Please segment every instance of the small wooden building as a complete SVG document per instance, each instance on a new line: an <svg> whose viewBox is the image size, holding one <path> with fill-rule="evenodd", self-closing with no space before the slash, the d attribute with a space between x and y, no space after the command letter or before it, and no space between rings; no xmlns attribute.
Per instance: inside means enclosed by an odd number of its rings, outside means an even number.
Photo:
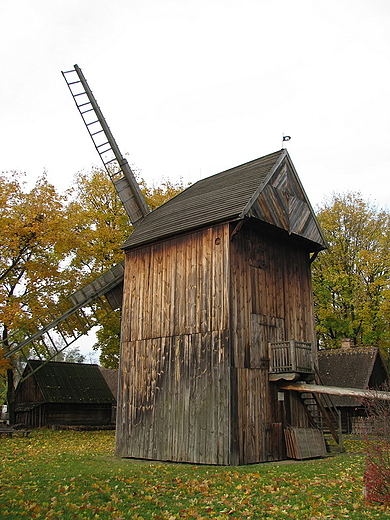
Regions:
<svg viewBox="0 0 390 520"><path fill-rule="evenodd" d="M379 389L385 384L389 384L389 374L385 363L377 347L357 347L345 342L343 348L319 351L318 356L318 363L320 376L324 385L344 388ZM350 396L332 396L333 403L340 410L342 429L344 433L361 434L366 433L370 427L363 398Z"/></svg>
<svg viewBox="0 0 390 520"><path fill-rule="evenodd" d="M109 425L111 421L112 407L116 401L101 372L98 365L61 362L45 362L30 360L25 370L35 372L16 386L15 395L15 412L16 422L31 427L41 427L51 425L73 425L96 426Z"/></svg>
<svg viewBox="0 0 390 520"><path fill-rule="evenodd" d="M310 266L311 256L327 246L288 153L285 149L197 182L168 202L145 217L123 246L126 251L122 327L120 374L117 419L116 454L125 457L229 465L243 464L282 459L286 454L282 429L288 426L308 427L308 417L297 392L278 392L274 366L272 382L269 373L270 364L269 343L281 345L284 352L289 352L289 345L304 344L310 366L283 367L289 378L307 377L312 370L312 360L316 355L316 344Z"/></svg>

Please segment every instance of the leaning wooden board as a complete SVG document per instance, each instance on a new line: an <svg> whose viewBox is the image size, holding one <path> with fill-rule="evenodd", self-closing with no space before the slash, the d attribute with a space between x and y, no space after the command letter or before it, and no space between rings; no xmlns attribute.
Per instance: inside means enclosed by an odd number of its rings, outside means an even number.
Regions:
<svg viewBox="0 0 390 520"><path fill-rule="evenodd" d="M322 457L326 456L326 447L323 433L319 430L312 428L289 428L284 430L287 453L287 457L300 460L317 457Z"/></svg>

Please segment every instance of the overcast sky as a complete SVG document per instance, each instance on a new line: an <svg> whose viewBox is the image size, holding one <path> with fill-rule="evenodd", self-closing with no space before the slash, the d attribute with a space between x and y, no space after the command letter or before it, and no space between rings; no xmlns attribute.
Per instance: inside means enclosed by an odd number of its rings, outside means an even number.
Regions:
<svg viewBox="0 0 390 520"><path fill-rule="evenodd" d="M100 163L60 71L69 70L76 63L82 68L121 150L149 183L158 183L165 178L190 182L257 158L282 148L282 134L291 135L287 148L311 202L315 207L333 192L361 191L364 197L390 208L389 179L390 153L390 2L385 0L87 0L1 0L0 7L1 80L0 85L0 170L24 170L33 183L46 168L50 180L62 191L71 185L74 173Z"/></svg>
<svg viewBox="0 0 390 520"><path fill-rule="evenodd" d="M101 163L75 106L61 73L77 63L82 69L122 152L150 184L166 179L192 182L281 149L283 133L292 137L287 147L310 200L315 207L334 192L361 191L364 197L390 209L389 175L390 157L390 0L0 0L0 171L25 170L31 185L46 169L50 181L62 192L69 187L76 172ZM80 347L83 352L88 352L93 339L91 334Z"/></svg>

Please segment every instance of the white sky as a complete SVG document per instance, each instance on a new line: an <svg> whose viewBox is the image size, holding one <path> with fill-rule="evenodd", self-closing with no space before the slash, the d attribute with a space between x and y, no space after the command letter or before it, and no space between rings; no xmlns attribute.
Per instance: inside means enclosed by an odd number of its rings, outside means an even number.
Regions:
<svg viewBox="0 0 390 520"><path fill-rule="evenodd" d="M150 184L166 178L191 182L281 149L283 133L292 137L287 147L311 202L315 207L333 192L361 191L364 197L390 209L389 178L390 154L390 0L149 0L0 0L0 171L22 169L33 183L46 168L50 180L61 192L69 187L76 172L100 163L99 159L60 72L78 64L82 69L122 152ZM81 350L85 353L93 341L93 335L81 342Z"/></svg>
<svg viewBox="0 0 390 520"><path fill-rule="evenodd" d="M33 182L46 168L50 180L62 191L69 187L76 172L100 162L60 71L69 70L76 63L82 68L122 152L149 183L158 183L164 178L191 182L280 149L283 133L292 137L287 147L311 202L315 207L334 191L360 190L364 197L389 208L390 122L390 4L388 0L106 0L0 0L0 56L1 70L0 93L0 170L23 170Z"/></svg>

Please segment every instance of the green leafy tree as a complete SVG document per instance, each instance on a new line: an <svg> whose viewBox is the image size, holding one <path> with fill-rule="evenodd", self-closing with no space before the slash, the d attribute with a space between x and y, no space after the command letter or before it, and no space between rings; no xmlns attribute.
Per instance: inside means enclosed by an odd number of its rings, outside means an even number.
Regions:
<svg viewBox="0 0 390 520"><path fill-rule="evenodd" d="M99 360L101 365L105 368L117 369L119 365L119 353L121 329L121 314L119 309L107 316L102 324L102 327L97 330L96 335L97 342L92 346L96 350L100 350L100 355Z"/></svg>
<svg viewBox="0 0 390 520"><path fill-rule="evenodd" d="M390 331L389 327L390 315L389 293L390 255L390 217L389 213L364 200L360 193L336 194L319 209L317 216L329 245L329 249L321 253L312 266L313 283L317 329L320 346L330 348L339 346L341 339L347 337L353 339L356 345L377 345L385 349L390 345Z"/></svg>
<svg viewBox="0 0 390 520"><path fill-rule="evenodd" d="M73 347L75 348L68 348L57 354L53 360L53 361L62 362L78 363L82 363L86 362L86 358L80 351L77 347Z"/></svg>

